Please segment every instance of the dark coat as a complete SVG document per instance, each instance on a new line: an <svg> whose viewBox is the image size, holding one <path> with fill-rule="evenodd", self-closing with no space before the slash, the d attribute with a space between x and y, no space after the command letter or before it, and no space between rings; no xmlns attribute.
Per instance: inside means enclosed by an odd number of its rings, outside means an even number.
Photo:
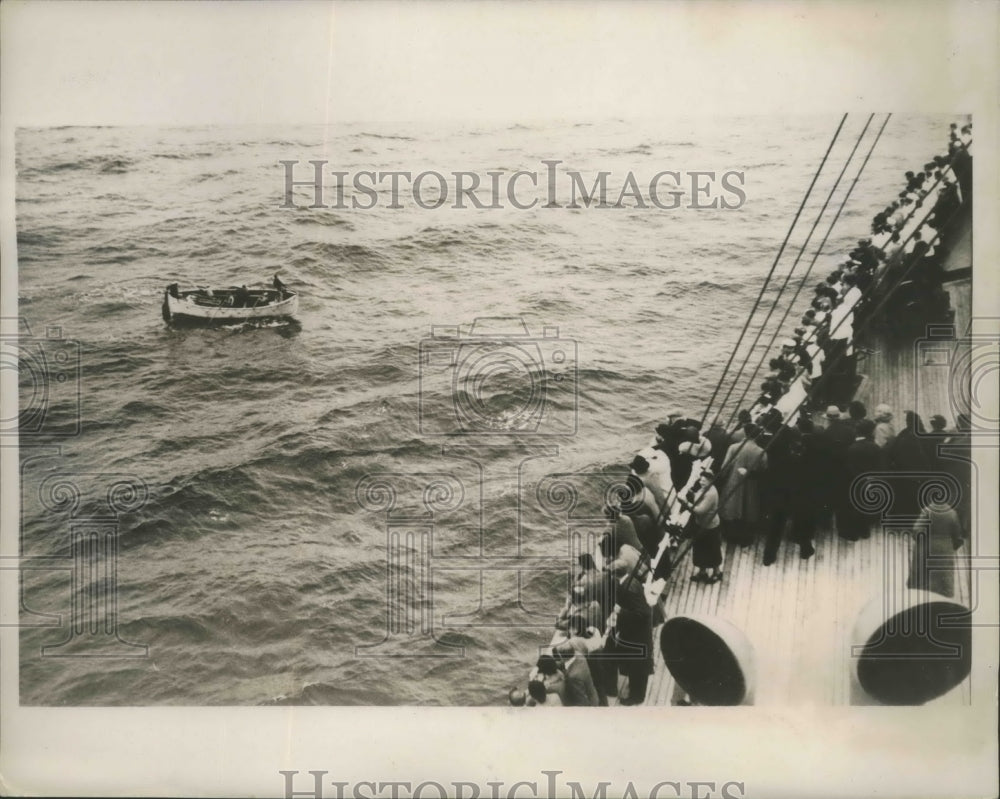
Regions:
<svg viewBox="0 0 1000 799"><path fill-rule="evenodd" d="M815 510L829 510L828 493L825 489L824 482L828 455L821 437L817 432L800 433L801 455L798 476L798 489L794 498L797 507L814 506Z"/></svg>
<svg viewBox="0 0 1000 799"><path fill-rule="evenodd" d="M710 441L712 449L711 454L713 471L718 473L724 461L730 442L730 438L728 433L722 425L712 424L704 436Z"/></svg>
<svg viewBox="0 0 1000 799"><path fill-rule="evenodd" d="M596 706L600 704L597 690L593 680L590 668L584 656L576 655L566 668L565 677L565 706Z"/></svg>
<svg viewBox="0 0 1000 799"><path fill-rule="evenodd" d="M617 627L606 645L614 654L614 660L620 672L625 675L650 674L653 668L652 611L646 602L641 582L633 579L627 588L623 585L618 585L616 593L616 601L620 608L618 615Z"/></svg>
<svg viewBox="0 0 1000 799"><path fill-rule="evenodd" d="M871 439L863 439L853 442L847 449L845 455L845 462L848 479L852 481L868 472L879 472L884 469L883 454L882 450Z"/></svg>
<svg viewBox="0 0 1000 799"><path fill-rule="evenodd" d="M838 449L844 451L854 442L855 436L854 425L849 419L836 419L830 421L823 433L830 442L834 449Z"/></svg>
<svg viewBox="0 0 1000 799"><path fill-rule="evenodd" d="M883 471L883 452L871 439L860 439L850 444L845 453L845 481L841 487L838 503L835 508L836 512L838 532L844 537L854 539L868 535L871 524L884 509L868 510L865 506L864 475ZM859 479L860 484L851 489Z"/></svg>
<svg viewBox="0 0 1000 799"><path fill-rule="evenodd" d="M904 429L885 448L887 467L898 475L893 481L894 492L892 514L914 516L921 511L919 496L921 486L931 475L934 470L931 459L928 458L924 440L909 429Z"/></svg>

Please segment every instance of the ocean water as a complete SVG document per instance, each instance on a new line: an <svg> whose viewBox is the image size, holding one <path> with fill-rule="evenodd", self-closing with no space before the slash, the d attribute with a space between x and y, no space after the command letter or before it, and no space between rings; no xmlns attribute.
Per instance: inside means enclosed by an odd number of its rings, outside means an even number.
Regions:
<svg viewBox="0 0 1000 799"><path fill-rule="evenodd" d="M22 552L32 566L21 575L20 702L33 705L492 704L501 702L546 640L572 564L573 534L592 529L593 505L567 510L551 475L568 474L579 484L624 466L672 406L701 413L840 118L791 116L531 124L341 123L329 126L21 129L17 135L18 313L22 319L21 370ZM488 172L537 171L539 191L519 183L518 199L543 198L534 208L419 208L404 189L396 209L384 180L374 208L310 208L312 189L295 188L296 209L284 208L285 160L297 161L296 180L310 177L309 160L327 160L327 171L475 171L487 187L476 195L489 204ZM903 176L946 148L948 117L893 117L815 267L818 283L902 187ZM267 282L275 271L301 298L296 322L172 329L159 314L165 284L224 286ZM630 170L646 197L649 180L662 171L742 171L745 203L732 210L682 208L569 208L568 170L577 170L589 185L604 170L612 203ZM455 396L454 374L470 353L434 326L458 326L467 338L476 319L488 317L526 324L528 333L491 350L511 357L482 373L481 396ZM106 486L124 480L143 486L108 525L119 532L115 579L101 584L97 571L72 571L72 539L106 507ZM866 119L849 117L776 274L783 279ZM107 643L109 623L129 646L112 647L115 657L64 657L74 595ZM82 492L75 518L46 498L53 476L64 476ZM114 621L76 592L113 585ZM545 208L545 160L557 160L559 208ZM491 424L462 429L455 402ZM417 551L398 565L393 540ZM523 360L545 362L540 383ZM87 651L87 624L76 631L81 655ZM849 168L834 203L855 175L860 157ZM370 201L347 181L344 197ZM394 597L415 596L398 617ZM335 178L327 177L326 201L335 202ZM741 385L721 413L735 413ZM64 378L41 382L26 364L47 374ZM807 257L828 228L822 221ZM525 569L504 569L521 556Z"/></svg>

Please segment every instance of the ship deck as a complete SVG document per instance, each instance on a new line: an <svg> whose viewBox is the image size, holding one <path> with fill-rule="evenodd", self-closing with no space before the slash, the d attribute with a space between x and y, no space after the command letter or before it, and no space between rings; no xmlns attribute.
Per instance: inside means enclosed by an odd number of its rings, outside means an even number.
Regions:
<svg viewBox="0 0 1000 799"><path fill-rule="evenodd" d="M889 604L905 589L913 537L891 525L874 527L872 538L851 542L838 537L829 519L818 525L813 558L801 560L796 544L786 539L773 566L763 566L763 537L747 548L726 544L723 582L712 585L691 582L691 557L683 557L662 598L663 617L703 613L724 618L743 631L754 649L756 677L752 703L764 706L835 706L852 704L852 630L860 609L879 595ZM916 410L926 421L933 413L942 413L952 425L955 417L949 359L958 355L971 319L971 246L963 235L950 254L945 286L951 296L956 336L939 336L933 347L895 343L881 336L869 335L862 343L869 353L857 368L865 376L855 395L870 409L883 402L891 405L898 423L906 409ZM664 663L659 647L660 627L654 628L655 670L648 687L645 705L671 705L684 697ZM968 542L956 553L955 600L969 608L974 608ZM971 700L970 678L934 702L942 704L969 704Z"/></svg>

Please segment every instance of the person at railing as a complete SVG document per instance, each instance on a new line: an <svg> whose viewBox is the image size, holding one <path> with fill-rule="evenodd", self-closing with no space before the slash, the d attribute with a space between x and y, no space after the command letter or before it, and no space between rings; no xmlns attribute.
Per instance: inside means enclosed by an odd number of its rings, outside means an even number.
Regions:
<svg viewBox="0 0 1000 799"><path fill-rule="evenodd" d="M618 582L616 598L618 610L612 614L609 635L605 646L613 655L612 660L618 672L627 678L627 695L619 701L623 705L639 705L644 701L649 677L653 672L652 612L646 600L642 584L638 579L631 579L623 564L618 564L615 572Z"/></svg>
<svg viewBox="0 0 1000 799"><path fill-rule="evenodd" d="M881 263L885 261L886 255L884 251L873 244L870 238L858 239L858 246L853 249L849 254L851 259L859 264L863 270L874 271Z"/></svg>
<svg viewBox="0 0 1000 799"><path fill-rule="evenodd" d="M799 375L789 386L783 395L778 398L774 405L775 410L779 412L787 425L793 425L801 412L807 412L807 399L811 381L807 371L803 370Z"/></svg>
<svg viewBox="0 0 1000 799"><path fill-rule="evenodd" d="M823 373L823 367L825 359L825 352L819 337L815 333L815 327L803 327L803 340L805 344L805 350L809 365L809 372L810 382L813 388L812 393L813 399L808 402L807 408L817 402L822 402L822 385L821 380Z"/></svg>
<svg viewBox="0 0 1000 799"><path fill-rule="evenodd" d="M670 465L665 454L654 449L648 454L648 458L641 454L636 455L630 465L631 473L639 477L642 481L645 488L652 494L653 500L657 508L662 508L668 502L672 487L670 475Z"/></svg>
<svg viewBox="0 0 1000 799"><path fill-rule="evenodd" d="M508 698L510 706L515 707L524 707L527 699L524 689L517 687L512 687L508 693Z"/></svg>
<svg viewBox="0 0 1000 799"><path fill-rule="evenodd" d="M859 278L856 272L847 272L844 276L844 293L841 301L856 314L864 310L864 294L859 284Z"/></svg>
<svg viewBox="0 0 1000 799"><path fill-rule="evenodd" d="M535 702L560 706L564 705L566 700L565 687L565 676L558 667L556 660L552 654L541 654L537 660L536 665L529 674L528 693ZM532 683L540 683L542 692L536 687L533 692ZM553 699L559 700L553 703Z"/></svg>
<svg viewBox="0 0 1000 799"><path fill-rule="evenodd" d="M814 321L818 329L824 333L830 330L829 318L832 305L831 299L827 296L817 295L812 302L812 308L815 310Z"/></svg>
<svg viewBox="0 0 1000 799"><path fill-rule="evenodd" d="M576 647L569 640L553 646L553 653L558 667L564 676L564 706L597 706L601 703L585 654L578 652Z"/></svg>
<svg viewBox="0 0 1000 799"><path fill-rule="evenodd" d="M833 370L824 386L826 395L836 403L847 402L853 394L856 386L856 357L853 346L854 330L854 319L853 306L841 301L831 310L829 320L828 347L825 354L825 361L832 365Z"/></svg>
<svg viewBox="0 0 1000 799"><path fill-rule="evenodd" d="M620 512L629 518L634 528L636 536L644 550L651 555L657 551L662 535L662 526L660 522L660 510L651 493L638 476L631 474L626 478L626 489L620 493Z"/></svg>
<svg viewBox="0 0 1000 799"><path fill-rule="evenodd" d="M691 425L681 426L684 422L676 422L674 427L678 432L674 454L670 455L671 465L671 480L675 489L679 491L685 488L690 478L695 460L709 456L711 449L711 443L702 436L697 428Z"/></svg>
<svg viewBox="0 0 1000 799"><path fill-rule="evenodd" d="M741 409L737 415L737 427L730 433L730 446L741 442L746 438L745 428L746 424L750 423L754 420L749 409Z"/></svg>
<svg viewBox="0 0 1000 799"><path fill-rule="evenodd" d="M588 626L585 619L579 615L571 617L566 641L576 653L584 658L597 694L598 704L602 706L608 706L608 696L617 696L617 671L605 650L606 636L601 630L594 626ZM568 696L569 704L576 704ZM567 678L570 672L566 669Z"/></svg>
<svg viewBox="0 0 1000 799"><path fill-rule="evenodd" d="M727 450L717 484L720 497L719 514L724 536L738 545L747 546L753 543L761 520L760 477L767 467L767 455L757 441L761 433L760 427L748 421L743 428L745 441L732 444Z"/></svg>
<svg viewBox="0 0 1000 799"><path fill-rule="evenodd" d="M806 327L815 331L816 325L817 325L816 318L817 310L813 307L811 307L805 311L801 320L801 324ZM811 334L815 339L815 332ZM812 303L815 304L815 298Z"/></svg>
<svg viewBox="0 0 1000 799"><path fill-rule="evenodd" d="M714 583L723 580L722 565L723 561L720 521L718 513L719 499L718 489L714 485L714 474L707 469L702 471L697 482L679 501L683 508L691 512L690 518L686 534L693 539L692 550L692 562L697 570L691 578L694 582Z"/></svg>
<svg viewBox="0 0 1000 799"><path fill-rule="evenodd" d="M906 190L911 193L918 193L923 187L925 176L923 172L915 173L912 171L907 171L904 176L907 182Z"/></svg>
<svg viewBox="0 0 1000 799"><path fill-rule="evenodd" d="M587 583L574 583L569 589L567 599L556 620L555 625L557 630L566 631L568 628L569 618L574 615L580 615L586 618L589 625L603 627L604 617L602 608L596 597L592 595L592 584Z"/></svg>
<svg viewBox="0 0 1000 799"><path fill-rule="evenodd" d="M637 553L637 558L643 547L631 518L620 510L620 506L616 507L606 506L604 511L610 523L610 528L601 541L607 540L607 552L603 546L599 549L606 564L618 557L622 557L622 550L627 547ZM627 552L624 557L630 557Z"/></svg>
<svg viewBox="0 0 1000 799"><path fill-rule="evenodd" d="M655 447L660 450L667 456L671 471L671 479L675 488L684 484L683 475L676 473L679 461L678 454L678 447L685 439L684 427L678 418L673 421L662 423L656 427L657 442Z"/></svg>
<svg viewBox="0 0 1000 799"><path fill-rule="evenodd" d="M563 703L558 693L548 691L545 682L536 679L528 681L528 691L529 697L526 703L527 707L562 707Z"/></svg>
<svg viewBox="0 0 1000 799"><path fill-rule="evenodd" d="M784 394L787 390L789 384L783 382L775 377L768 377L761 385L761 393L755 404L756 408L756 412L752 414L755 421L759 421L761 417L773 408L775 404Z"/></svg>
<svg viewBox="0 0 1000 799"><path fill-rule="evenodd" d="M724 425L720 416L716 416L711 419L708 429L704 433L704 437L710 442L711 452L710 468L717 474L725 458L730 442L730 436Z"/></svg>
<svg viewBox="0 0 1000 799"><path fill-rule="evenodd" d="M797 371L795 362L791 360L794 344L791 340L787 340L787 345L783 344L783 349L786 345L790 350L787 358L784 352L775 358L770 359L769 364L771 371L768 377L777 381L786 386L795 378Z"/></svg>
<svg viewBox="0 0 1000 799"><path fill-rule="evenodd" d="M943 186L939 191L937 200L931 212L926 219L926 224L939 232L955 214L961 203L961 198L957 182L944 181Z"/></svg>
<svg viewBox="0 0 1000 799"><path fill-rule="evenodd" d="M839 281L839 276L830 275L827 280L818 284L815 288L815 294L817 298L826 297L833 304L840 301L840 293L834 284ZM830 278L834 278L832 283Z"/></svg>

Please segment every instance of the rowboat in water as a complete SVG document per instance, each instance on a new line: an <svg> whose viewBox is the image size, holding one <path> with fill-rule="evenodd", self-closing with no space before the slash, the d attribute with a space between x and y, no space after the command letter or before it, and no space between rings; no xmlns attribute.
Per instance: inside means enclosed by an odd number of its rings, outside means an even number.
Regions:
<svg viewBox="0 0 1000 799"><path fill-rule="evenodd" d="M162 307L163 318L167 322L194 322L206 324L223 324L291 317L298 312L298 294L285 288L252 288L240 287L220 289L200 288L181 291L177 283L172 283L165 289Z"/></svg>

